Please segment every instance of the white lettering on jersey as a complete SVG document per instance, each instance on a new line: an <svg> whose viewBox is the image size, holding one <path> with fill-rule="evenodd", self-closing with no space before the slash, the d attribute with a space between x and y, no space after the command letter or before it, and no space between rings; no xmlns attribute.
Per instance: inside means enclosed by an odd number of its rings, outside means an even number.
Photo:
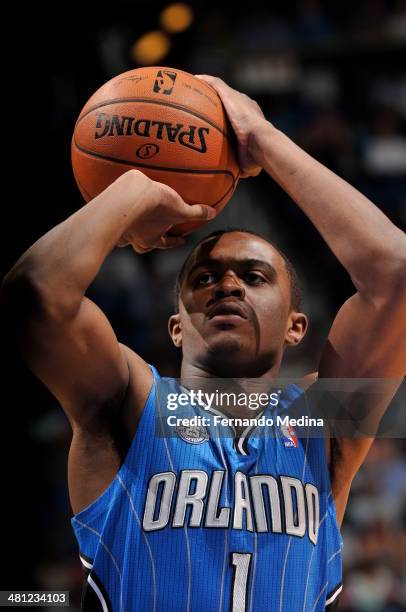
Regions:
<svg viewBox="0 0 406 612"><path fill-rule="evenodd" d="M306 522L305 499L303 485L300 480L291 477L281 476L281 482L282 486L285 512L286 534L293 535L299 537L303 537L306 531Z"/></svg>
<svg viewBox="0 0 406 612"><path fill-rule="evenodd" d="M230 514L230 508L224 507L219 511L219 502L224 476L224 470L215 470L212 475L210 490L207 505L207 509L205 521L205 526L209 528L217 527L218 528L226 528L229 526Z"/></svg>
<svg viewBox="0 0 406 612"><path fill-rule="evenodd" d="M176 527L180 527L184 525L187 506L191 506L192 510L189 522L189 527L199 527L201 522L204 508L204 504L203 499L206 494L208 480L208 476L204 471L198 470L183 470L181 473L175 510L172 526ZM193 481L196 481L195 491L193 494L189 492Z"/></svg>
<svg viewBox="0 0 406 612"><path fill-rule="evenodd" d="M311 483L304 484L297 478L285 476L276 477L269 474L264 474L249 476L239 471L235 472L233 499L230 491L230 507L221 505L220 500L225 480L225 470L213 470L211 479L204 470L182 470L177 478L173 472L156 473L149 481L143 519L143 527L146 532L166 528L173 509L172 527L200 527L204 516L204 528L228 528L232 515L232 529L255 531L259 533L270 532L290 535L301 538L307 533L310 541L316 546L320 519L319 494L317 487ZM187 513L188 506L192 510Z"/></svg>
<svg viewBox="0 0 406 612"><path fill-rule="evenodd" d="M235 501L234 506L233 529L243 529L243 513L246 513L246 527L248 531L253 531L252 514L250 496L246 475L237 471L235 474Z"/></svg>
<svg viewBox="0 0 406 612"><path fill-rule="evenodd" d="M282 529L281 513L278 486L277 480L272 475L257 475L250 477L251 488L254 504L255 519L258 532L267 532L269 529L266 513L263 491L265 485L267 488L271 516L272 532L281 533Z"/></svg>
<svg viewBox="0 0 406 612"><path fill-rule="evenodd" d="M168 524L173 494L176 481L176 475L172 472L157 473L150 479L144 513L143 524L144 531L150 531L164 528ZM154 521L154 516L157 510L156 507L157 497L160 484L164 485L161 497L158 515Z"/></svg>

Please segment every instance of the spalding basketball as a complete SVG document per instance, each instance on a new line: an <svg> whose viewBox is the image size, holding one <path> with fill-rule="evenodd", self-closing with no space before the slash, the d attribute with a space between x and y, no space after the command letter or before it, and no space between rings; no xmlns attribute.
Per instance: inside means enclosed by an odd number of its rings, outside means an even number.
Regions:
<svg viewBox="0 0 406 612"><path fill-rule="evenodd" d="M239 169L232 145L232 132L219 96L212 87L188 73L175 69L160 67L150 67L131 70L119 75L109 81L93 94L82 110L75 126L72 142L72 162L74 175L80 191L86 201L93 199L124 172L134 168L143 172L152 179L166 184L176 190L186 202L191 204L202 203L222 210L234 192L239 176ZM187 233L201 223L189 223L176 227L175 233Z"/></svg>

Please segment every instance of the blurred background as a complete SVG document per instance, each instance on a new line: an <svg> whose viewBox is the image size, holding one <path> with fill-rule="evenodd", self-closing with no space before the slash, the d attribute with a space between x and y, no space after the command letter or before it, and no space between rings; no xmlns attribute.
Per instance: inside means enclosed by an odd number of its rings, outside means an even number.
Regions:
<svg viewBox="0 0 406 612"><path fill-rule="evenodd" d="M146 65L172 66L193 73L216 74L257 100L268 119L311 154L369 196L399 227L406 227L406 1L373 0L354 3L311 0L260 2L253 0L240 6L210 1L179 4L149 1L127 2L117 0L113 3L66 3L10 7L14 15L3 23L11 35L5 59L14 58L10 77L3 75L6 107L3 147L12 167L3 174L3 184L9 188L2 205L2 274L37 238L83 205L70 166L70 141L76 118L89 96L108 79L128 69ZM323 343L337 309L353 290L350 280L307 219L264 172L258 178L241 181L231 203L210 227L191 236L185 249L137 257L129 248L113 251L87 294L105 310L120 340L134 348L165 375L177 375L181 356L170 345L165 322L171 313L174 277L191 246L199 237L221 227L236 226L263 232L289 255L303 281L304 307L312 322L306 341L286 356L283 376L297 376L316 369ZM70 589L74 610L79 610L82 575L71 527L66 472L70 428L58 404L8 348L2 383L3 407L2 481L6 492L3 503L3 541L12 540L3 553L2 589ZM406 449L405 440L377 440L354 484L343 529L345 584L342 611L406 611Z"/></svg>

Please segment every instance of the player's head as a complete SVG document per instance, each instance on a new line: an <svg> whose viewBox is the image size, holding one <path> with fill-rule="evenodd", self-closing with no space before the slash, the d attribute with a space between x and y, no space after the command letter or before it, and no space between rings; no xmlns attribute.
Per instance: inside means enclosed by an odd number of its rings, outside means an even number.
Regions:
<svg viewBox="0 0 406 612"><path fill-rule="evenodd" d="M218 376L258 376L272 370L276 374L285 346L298 344L304 335L307 327L307 318L300 310L300 284L296 273L288 258L266 239L257 233L241 230L223 230L212 233L197 244L186 259L179 273L176 284L176 313L169 319L169 331L175 346L182 347L184 360L202 369Z"/></svg>

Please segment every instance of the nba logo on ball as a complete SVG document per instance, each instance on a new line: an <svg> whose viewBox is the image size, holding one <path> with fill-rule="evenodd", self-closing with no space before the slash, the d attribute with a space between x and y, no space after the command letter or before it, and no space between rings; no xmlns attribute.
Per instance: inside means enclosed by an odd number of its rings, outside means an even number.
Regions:
<svg viewBox="0 0 406 612"><path fill-rule="evenodd" d="M161 93L167 95L171 94L174 86L177 74L173 72L171 72L164 70L159 70L154 84L153 91L156 93Z"/></svg>

